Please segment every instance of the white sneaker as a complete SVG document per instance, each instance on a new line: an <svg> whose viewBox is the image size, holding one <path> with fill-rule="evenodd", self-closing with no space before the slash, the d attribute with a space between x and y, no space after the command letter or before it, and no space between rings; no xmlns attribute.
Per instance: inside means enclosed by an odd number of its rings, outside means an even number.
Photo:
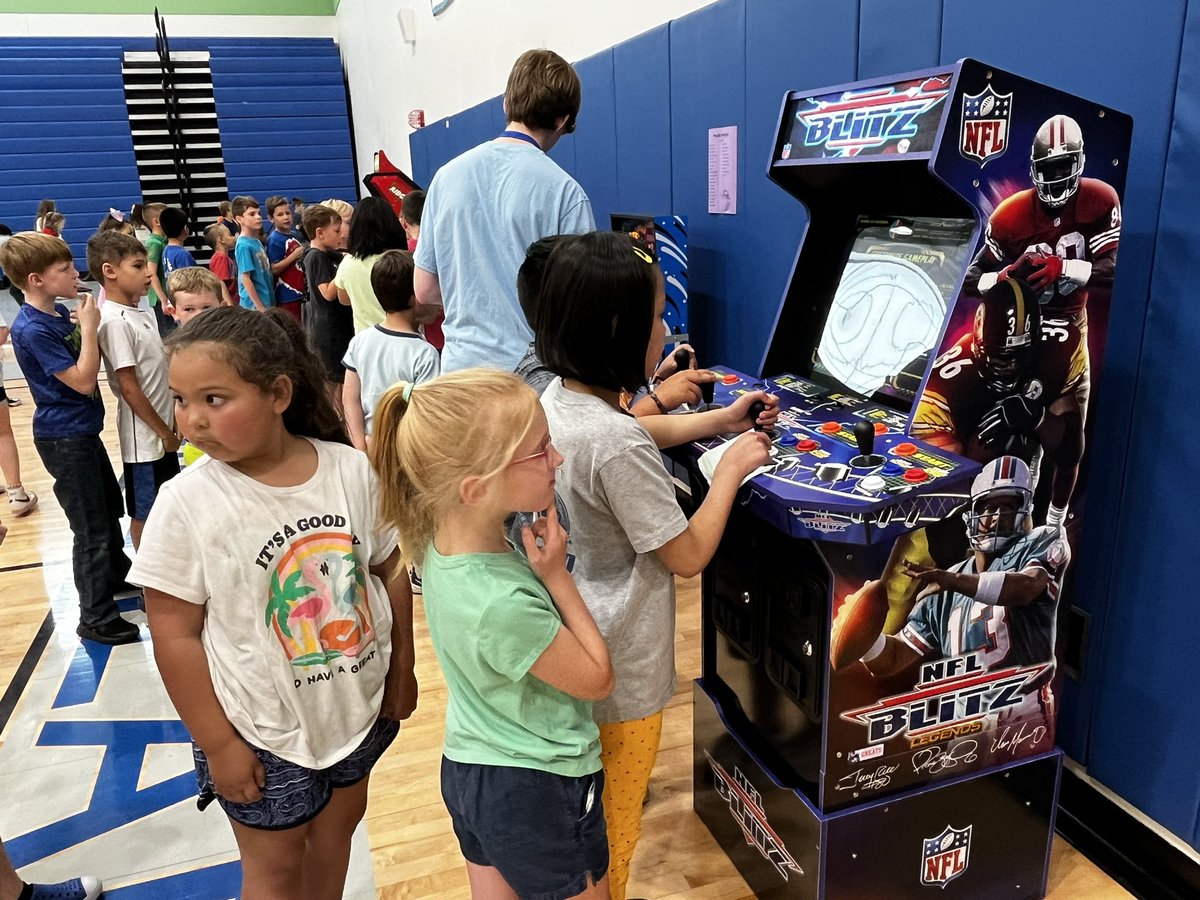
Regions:
<svg viewBox="0 0 1200 900"><path fill-rule="evenodd" d="M22 517L32 513L38 504L38 495L31 491L27 491L22 488L13 488L8 490L10 510L15 517Z"/></svg>

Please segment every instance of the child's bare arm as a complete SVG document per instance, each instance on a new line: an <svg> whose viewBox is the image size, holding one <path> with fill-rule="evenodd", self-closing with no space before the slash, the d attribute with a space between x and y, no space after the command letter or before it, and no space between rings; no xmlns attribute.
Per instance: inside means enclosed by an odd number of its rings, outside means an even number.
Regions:
<svg viewBox="0 0 1200 900"><path fill-rule="evenodd" d="M159 263L152 261L148 261L147 266L151 275L151 286L162 305L163 311L170 315L174 315L174 309L160 278L159 270Z"/></svg>
<svg viewBox="0 0 1200 900"><path fill-rule="evenodd" d="M340 304L346 306L351 306L351 300L348 293L341 287L335 288L337 298Z"/></svg>
<svg viewBox="0 0 1200 900"><path fill-rule="evenodd" d="M415 675L415 650L413 634L413 598L407 573L401 563L401 554L398 547L382 564L370 567L370 572L380 578L385 586L392 612L391 656L381 714L396 721L401 721L410 717L417 705L418 687Z"/></svg>
<svg viewBox="0 0 1200 900"><path fill-rule="evenodd" d="M361 400L361 381L357 372L347 369L345 374L342 397L346 423L353 446L366 453L365 416Z"/></svg>
<svg viewBox="0 0 1200 900"><path fill-rule="evenodd" d="M247 271L240 274L241 283L250 298L255 309L259 311L265 311L266 308L258 296L251 274Z"/></svg>
<svg viewBox="0 0 1200 900"><path fill-rule="evenodd" d="M768 428L774 425L779 413L778 399L762 391L754 391L741 396L727 407L697 413L676 415L639 416L638 421L650 434L656 445L660 450L720 434L744 432L756 424ZM754 401L763 402L764 408L753 423L749 416L750 406Z"/></svg>
<svg viewBox="0 0 1200 900"><path fill-rule="evenodd" d="M724 530L741 481L748 474L769 460L770 439L762 432L750 432L739 437L719 461L706 497L690 520L686 529L656 551L662 561L672 573L684 577L691 577L700 573L708 564L716 550Z"/></svg>
<svg viewBox="0 0 1200 900"><path fill-rule="evenodd" d="M98 331L100 315L98 305L92 295L85 294L80 297L75 312L81 335L80 352L75 365L54 373L57 378L73 390L84 395L91 395L96 389L101 359L98 337Z"/></svg>
<svg viewBox="0 0 1200 900"><path fill-rule="evenodd" d="M180 442L175 432L160 416L142 390L134 367L130 366L116 370L115 375L122 397L136 417L148 425L162 441L167 452L173 452L179 448Z"/></svg>
<svg viewBox="0 0 1200 900"><path fill-rule="evenodd" d="M152 635L155 660L168 693L188 732L207 757L215 789L220 796L234 802L254 802L261 798L261 788L265 782L264 770L257 756L229 721L216 696L206 655L201 641L205 612L204 607L148 587L145 591L147 617Z"/></svg>
<svg viewBox="0 0 1200 900"><path fill-rule="evenodd" d="M319 294L324 300L332 302L338 300L340 296L339 290L331 280L330 282L318 284L317 289ZM347 305L348 303L348 295L347 297Z"/></svg>

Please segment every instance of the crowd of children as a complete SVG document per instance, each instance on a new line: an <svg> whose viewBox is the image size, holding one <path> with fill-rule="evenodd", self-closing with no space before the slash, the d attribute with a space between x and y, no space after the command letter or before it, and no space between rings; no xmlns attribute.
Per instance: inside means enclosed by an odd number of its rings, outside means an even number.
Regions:
<svg viewBox="0 0 1200 900"><path fill-rule="evenodd" d="M268 198L266 223L256 199L237 196L203 235L215 254L205 270L186 251L187 215L157 203L140 208L146 244L129 235L119 214L87 243L88 269L103 287L104 306L85 293L71 311L60 301L78 294L69 246L52 234L18 233L0 248L0 264L26 298L11 334L36 404L33 438L74 534L81 637L110 644L138 640L138 627L120 616L113 595L131 584L142 587L158 671L193 741L201 807L216 800L230 820L242 856L243 897L342 896L353 830L365 812L369 774L417 703L411 565L422 566L424 616L449 690L440 784L475 897L624 898L666 706L674 691L675 576L695 576L714 555L741 480L770 459L765 427L778 416L777 400L759 390L712 411L667 416L716 376L665 355L664 276L650 253L627 235L597 231L539 239L512 276L534 342L513 372L471 367L441 375L438 350L416 326L412 240L419 242L420 196L401 222L382 198L307 205L299 236L286 198ZM709 489L689 520L681 510L659 449L709 436L740 433L716 466ZM97 380L102 363L117 403L125 497L135 549L132 567L121 534L122 496L100 439L104 413Z"/></svg>

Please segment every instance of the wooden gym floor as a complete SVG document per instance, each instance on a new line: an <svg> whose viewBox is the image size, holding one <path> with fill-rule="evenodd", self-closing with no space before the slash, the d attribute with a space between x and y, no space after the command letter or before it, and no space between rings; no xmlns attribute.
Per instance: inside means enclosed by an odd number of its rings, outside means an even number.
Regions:
<svg viewBox="0 0 1200 900"><path fill-rule="evenodd" d="M419 601L416 626L418 676L421 690L419 708L373 773L366 827L377 898L468 897L465 870L439 793L438 774L446 691L431 648ZM666 713L662 744L645 815L644 835L634 863L630 897L724 900L751 896L746 885L691 810L691 680L700 672L698 578L679 582L677 649L679 687ZM32 400L22 380L5 382L8 393L25 401L11 413L20 451L25 485L41 495L40 509L23 520L9 517L6 504L0 504L0 515L11 531L0 551L0 595L3 599L0 633L0 696L12 686L16 705L0 740L0 751L24 719L35 714L25 700L26 684L36 684L43 665L30 650L56 597L73 594L70 571L70 532L31 441ZM1055 838L1048 897L1098 900L1130 896L1066 843ZM31 816L42 800L21 793L4 797L6 840L21 837L11 823L23 821L21 806L28 803ZM104 436L116 471L120 471L111 395L105 384L101 387L111 407ZM138 678L162 693L149 653L140 654ZM68 614L61 614L56 640L73 651L75 623ZM175 869L185 873L194 854L194 838L180 843ZM202 820L192 806L182 814L195 816L193 830L217 822L211 809ZM110 892L129 897L142 896L129 889ZM17 671L29 654L26 671Z"/></svg>

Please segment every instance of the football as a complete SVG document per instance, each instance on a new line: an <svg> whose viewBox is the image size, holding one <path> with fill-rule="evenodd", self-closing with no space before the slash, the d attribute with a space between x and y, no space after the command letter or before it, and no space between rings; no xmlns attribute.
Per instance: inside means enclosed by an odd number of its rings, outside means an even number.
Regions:
<svg viewBox="0 0 1200 900"><path fill-rule="evenodd" d="M870 648L882 631L889 608L887 592L882 580L867 581L858 591L847 596L834 621L831 638L831 665L835 671L855 663Z"/></svg>
<svg viewBox="0 0 1200 900"><path fill-rule="evenodd" d="M995 106L995 98L990 94L981 101L979 108L979 113L980 117L989 115Z"/></svg>

